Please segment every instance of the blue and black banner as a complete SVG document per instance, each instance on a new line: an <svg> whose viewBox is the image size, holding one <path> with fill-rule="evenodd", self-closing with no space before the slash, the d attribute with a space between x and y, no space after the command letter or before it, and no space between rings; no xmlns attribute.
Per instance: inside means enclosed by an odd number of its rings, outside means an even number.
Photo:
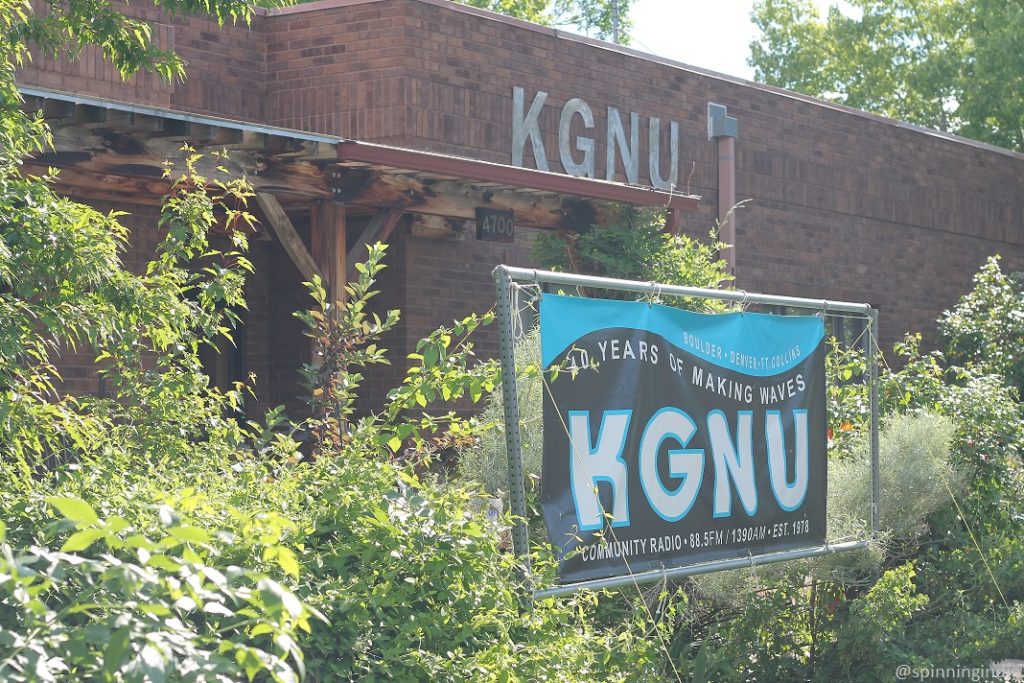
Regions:
<svg viewBox="0 0 1024 683"><path fill-rule="evenodd" d="M542 365L545 369L544 440L542 503L549 535L559 554L559 581L567 583L819 545L826 538L826 424L823 320L815 316L774 316L754 313L698 314L656 304L543 295L540 308Z"/></svg>

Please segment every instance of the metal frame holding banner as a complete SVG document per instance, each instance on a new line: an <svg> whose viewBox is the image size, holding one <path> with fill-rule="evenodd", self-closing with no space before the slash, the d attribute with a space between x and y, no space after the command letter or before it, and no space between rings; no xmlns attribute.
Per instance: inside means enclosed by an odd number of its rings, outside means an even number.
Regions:
<svg viewBox="0 0 1024 683"><path fill-rule="evenodd" d="M866 547L870 538L830 542L826 526L827 460L824 316L837 315L863 320L870 416L871 535L879 532L880 516L877 365L874 351L878 314L869 304L684 287L499 266L495 269L502 377L516 377L514 290L522 286L582 287L650 295L647 302L545 294L538 295L545 428L541 502L549 537L558 559L558 584L532 593L534 597L556 596L584 588L604 588L815 556ZM531 592L521 434L516 381L502 382L514 547ZM721 313L697 313L660 304L662 297L718 300L743 305L741 311ZM812 315L776 315L746 311L748 304L807 311Z"/></svg>

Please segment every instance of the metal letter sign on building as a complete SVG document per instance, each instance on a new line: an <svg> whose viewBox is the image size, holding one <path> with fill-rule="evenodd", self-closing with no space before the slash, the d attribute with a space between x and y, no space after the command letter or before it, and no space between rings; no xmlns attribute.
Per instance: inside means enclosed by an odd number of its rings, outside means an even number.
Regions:
<svg viewBox="0 0 1024 683"><path fill-rule="evenodd" d="M823 319L817 316L772 316L755 313L697 314L657 304L544 295L540 304L542 362L551 391L545 392L542 503L549 534L559 553L559 581L566 583L822 545L826 538L826 427Z"/></svg>
<svg viewBox="0 0 1024 683"><path fill-rule="evenodd" d="M654 117L647 117L647 149L646 180L641 177L641 118L637 112L629 112L628 135L619 108L610 106L606 110L605 163L605 180L614 181L620 161L627 184L648 184L654 188L671 191L677 188L679 176L679 123L671 120L668 125L669 157L667 178L662 172L663 164L661 149L662 129L661 119ZM578 118L583 131L594 129L595 121L593 110L587 102L580 98L572 98L564 103L559 119L558 138L559 159L566 174L574 176L596 178L596 139L587 135L578 135L574 138L572 133L574 120ZM512 166L524 167L524 152L528 141L531 145L536 169L549 171L550 167L543 133L540 128L541 114L549 93L538 90L527 110L524 89L514 85L512 117Z"/></svg>

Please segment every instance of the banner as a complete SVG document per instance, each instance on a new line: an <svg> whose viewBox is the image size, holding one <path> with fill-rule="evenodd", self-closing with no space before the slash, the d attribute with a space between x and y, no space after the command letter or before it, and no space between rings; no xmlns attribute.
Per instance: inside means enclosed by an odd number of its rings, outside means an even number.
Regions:
<svg viewBox="0 0 1024 683"><path fill-rule="evenodd" d="M545 376L542 505L549 535L559 554L559 582L568 583L824 544L826 534L826 426L823 319L815 316L774 316L753 313L699 314L643 302L585 299L544 294L540 303L541 351Z"/></svg>

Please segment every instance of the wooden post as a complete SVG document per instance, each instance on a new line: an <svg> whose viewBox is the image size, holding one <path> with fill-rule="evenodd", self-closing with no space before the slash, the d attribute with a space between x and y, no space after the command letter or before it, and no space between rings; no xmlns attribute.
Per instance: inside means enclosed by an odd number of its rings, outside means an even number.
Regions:
<svg viewBox="0 0 1024 683"><path fill-rule="evenodd" d="M345 300L347 236L345 206L331 201L317 201L311 213L311 241L313 257L325 279L325 285L332 305Z"/></svg>
<svg viewBox="0 0 1024 683"><path fill-rule="evenodd" d="M358 237L349 254L346 279L351 281L357 277L355 264L368 258L369 246L378 242L386 243L389 239L403 213L401 209L387 208L382 208L372 217L369 223Z"/></svg>

